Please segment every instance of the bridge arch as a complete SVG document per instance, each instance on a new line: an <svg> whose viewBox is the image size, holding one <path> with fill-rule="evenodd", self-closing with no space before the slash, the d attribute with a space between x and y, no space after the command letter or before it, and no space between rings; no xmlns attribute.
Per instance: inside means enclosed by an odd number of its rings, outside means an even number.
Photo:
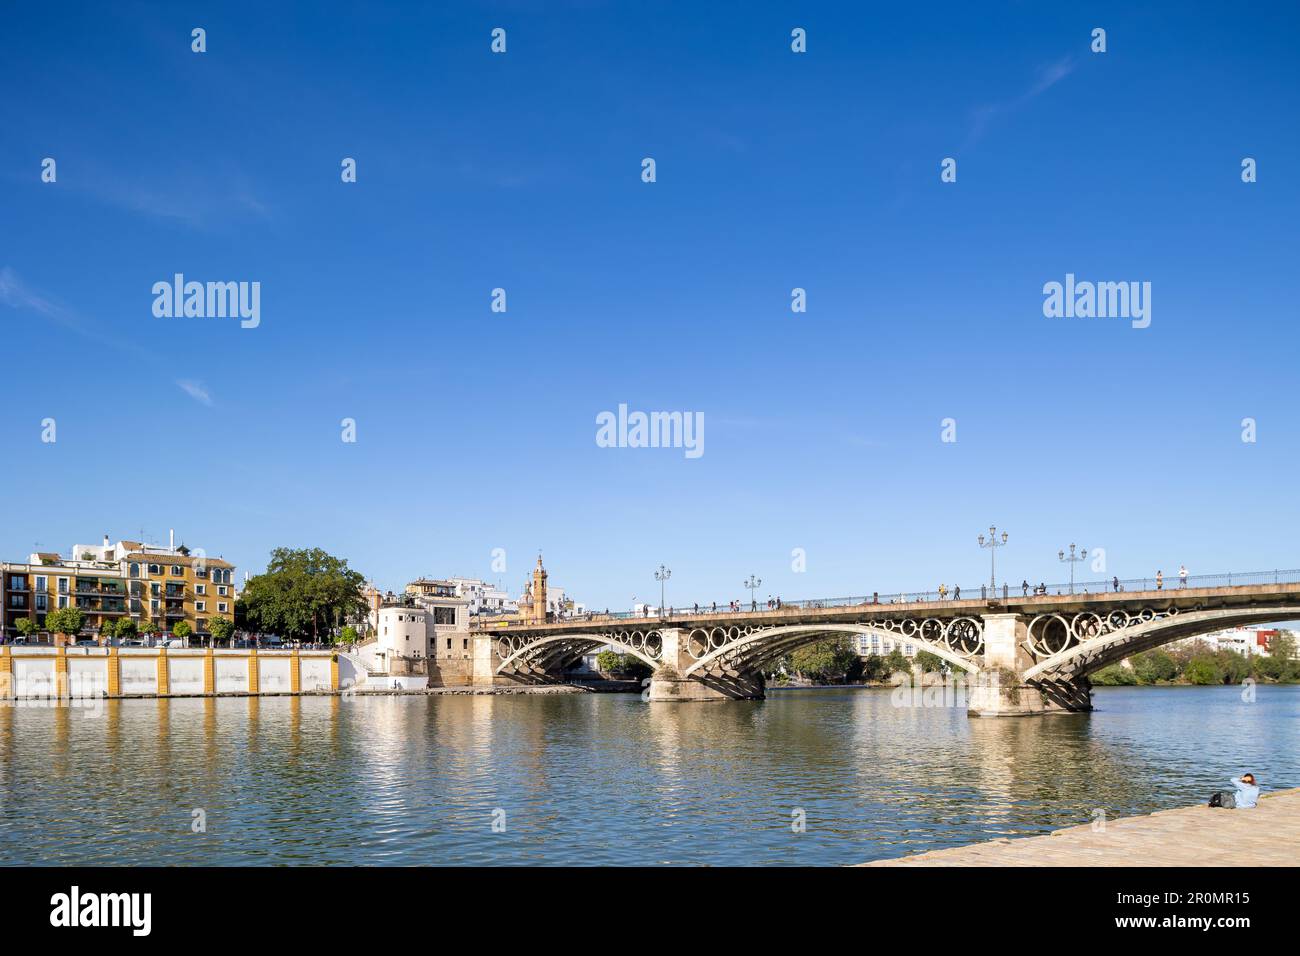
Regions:
<svg viewBox="0 0 1300 956"><path fill-rule="evenodd" d="M519 635L503 635L495 639L495 648L501 660L495 670L495 674L508 676L524 670L531 673L550 672L561 668L596 648L608 645L643 662L652 668L656 668L662 655L662 636L656 628L645 631L634 631L603 634L596 633L565 634L545 636Z"/></svg>
<svg viewBox="0 0 1300 956"><path fill-rule="evenodd" d="M799 647L825 639L828 635L841 634L857 635L862 634L885 636L899 643L907 643L935 654L953 666L973 672L979 668L971 659L936 641L921 637L921 627L910 635L881 627L856 624L839 624L820 623L788 625L757 629L715 646L712 642L700 656L688 651L695 660L684 672L683 677L712 675L717 670L732 676L739 673L751 673L761 669ZM688 633L687 640L691 642L698 628Z"/></svg>
<svg viewBox="0 0 1300 956"><path fill-rule="evenodd" d="M1031 653L1038 651L1041 658L1022 675L1026 681L1060 680L1082 677L1136 654L1182 639L1203 635L1229 627L1300 619L1300 606L1290 605L1271 608L1248 608L1178 611L1171 607L1166 612L1147 609L1131 617L1130 622L1108 631L1104 620L1100 623L1086 622L1082 638L1052 651L1052 645L1041 643L1052 635L1073 634L1072 624L1055 615L1061 622L1040 628L1041 638L1033 633L1035 624L1049 615L1041 615L1030 622L1030 635L1025 642Z"/></svg>

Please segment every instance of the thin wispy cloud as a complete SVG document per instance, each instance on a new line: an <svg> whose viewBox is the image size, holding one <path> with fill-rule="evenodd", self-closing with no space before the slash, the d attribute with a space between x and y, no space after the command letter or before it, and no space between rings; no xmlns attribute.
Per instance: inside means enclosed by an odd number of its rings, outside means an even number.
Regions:
<svg viewBox="0 0 1300 956"><path fill-rule="evenodd" d="M49 296L28 286L12 267L6 266L0 269L0 303L17 311L35 315L44 321L100 345L108 346L151 363L164 364L162 357L124 337L104 331L97 323Z"/></svg>
<svg viewBox="0 0 1300 956"><path fill-rule="evenodd" d="M1011 99L982 104L971 109L969 118L970 126L964 146L970 147L983 136L995 119L1013 113L1044 93L1071 74L1077 66L1077 62L1073 56L1067 56L1042 68L1033 82L1024 92Z"/></svg>
<svg viewBox="0 0 1300 956"><path fill-rule="evenodd" d="M213 406L213 401L210 394L204 385L200 382L192 380L178 380L174 383L185 392L189 396L199 403L209 407Z"/></svg>

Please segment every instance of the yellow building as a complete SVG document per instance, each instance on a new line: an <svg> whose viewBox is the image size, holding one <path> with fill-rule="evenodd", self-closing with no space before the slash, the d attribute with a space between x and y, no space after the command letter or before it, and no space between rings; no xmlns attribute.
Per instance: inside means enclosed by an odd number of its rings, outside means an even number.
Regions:
<svg viewBox="0 0 1300 956"><path fill-rule="evenodd" d="M74 545L70 559L51 552L34 552L26 563L0 563L3 585L2 633L7 640L18 636L17 619L32 618L43 633L48 612L74 606L87 616L81 636L98 638L105 623L128 617L140 625L151 624L155 630L171 632L176 622L187 621L195 637L207 637L211 622L219 617L233 621L236 596L233 565L220 558L209 557L200 550L173 546L153 546L134 541L119 541L112 545L106 535L101 546Z"/></svg>

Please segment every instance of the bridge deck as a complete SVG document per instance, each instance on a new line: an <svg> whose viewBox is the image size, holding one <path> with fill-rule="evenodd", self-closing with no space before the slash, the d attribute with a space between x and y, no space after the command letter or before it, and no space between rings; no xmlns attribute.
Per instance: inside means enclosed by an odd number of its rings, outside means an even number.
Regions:
<svg viewBox="0 0 1300 956"><path fill-rule="evenodd" d="M861 864L867 866L1228 866L1294 866L1300 848L1300 788L1263 794L1257 808L1245 810L1226 810L1195 806L1108 821L1104 832L1094 832L1088 824L1039 836L993 841Z"/></svg>
<svg viewBox="0 0 1300 956"><path fill-rule="evenodd" d="M815 621L828 622L922 615L943 618L998 613L1016 613L1031 616L1047 613L1070 614L1086 611L1101 613L1114 609L1139 609L1147 605L1176 606L1181 610L1237 607L1278 600L1300 601L1300 582L1282 582L1200 588L1169 586L1159 590L1033 595L1018 594L1019 588L1012 589L1006 600L972 599L849 604L805 602L787 604L778 610L768 610L762 603L756 612L745 606L739 611L701 609L700 614L675 612L671 617L618 617L599 614L544 623L497 620L471 623L472 630L503 635L520 631L562 633L617 628L708 627L752 624L766 626Z"/></svg>

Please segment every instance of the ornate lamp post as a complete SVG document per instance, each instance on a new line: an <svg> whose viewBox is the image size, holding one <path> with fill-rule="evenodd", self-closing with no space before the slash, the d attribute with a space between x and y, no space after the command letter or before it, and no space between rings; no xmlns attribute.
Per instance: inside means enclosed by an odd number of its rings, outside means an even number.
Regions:
<svg viewBox="0 0 1300 956"><path fill-rule="evenodd" d="M995 579L995 556L997 548L1006 545L1008 537L1006 532L1001 533L1001 540L997 540L997 530L995 526L989 526L989 539L986 543L984 535L978 535L979 547L990 549L991 566L990 589L991 598L996 590Z"/></svg>
<svg viewBox="0 0 1300 956"><path fill-rule="evenodd" d="M1069 546L1070 551L1068 557L1063 550L1058 552L1058 558L1063 562L1067 562L1070 567L1070 576L1069 593L1074 594L1074 567L1075 563L1085 560L1087 555L1087 549L1082 549L1076 557L1076 545L1072 543Z"/></svg>
<svg viewBox="0 0 1300 956"><path fill-rule="evenodd" d="M744 587L751 590L751 606L756 608L756 589L762 585L761 579L752 574L743 584Z"/></svg>
<svg viewBox="0 0 1300 956"><path fill-rule="evenodd" d="M661 584L661 592L660 615L662 618L665 613L664 594L665 596L665 583L671 576L671 570L661 564L654 574L655 579Z"/></svg>

